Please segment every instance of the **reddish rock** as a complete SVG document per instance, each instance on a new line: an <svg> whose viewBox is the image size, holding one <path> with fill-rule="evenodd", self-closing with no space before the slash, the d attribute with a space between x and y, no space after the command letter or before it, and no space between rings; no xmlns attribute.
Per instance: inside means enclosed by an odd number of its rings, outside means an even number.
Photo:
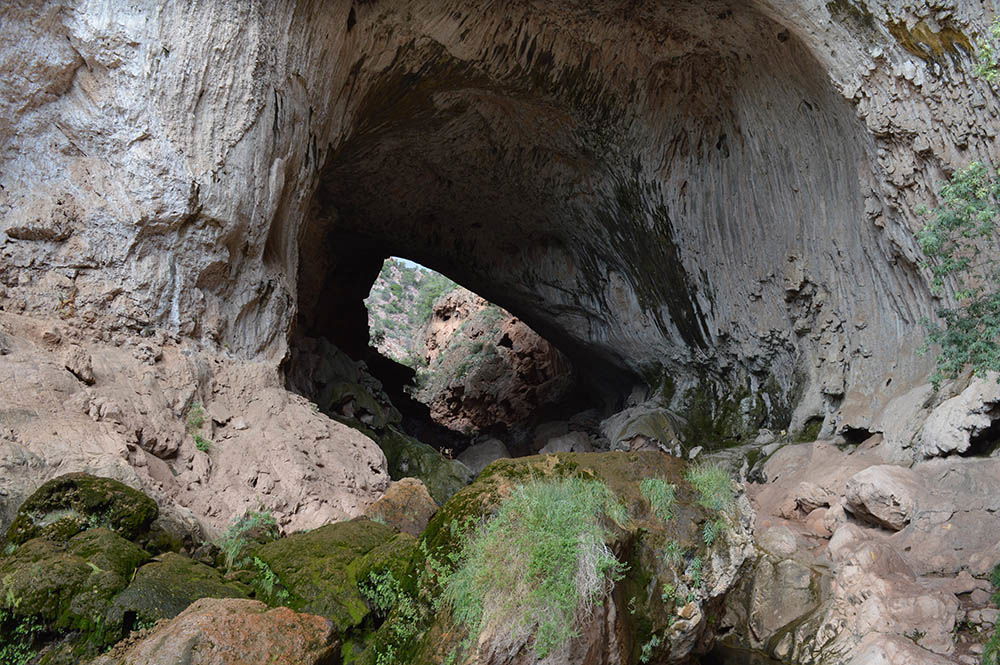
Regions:
<svg viewBox="0 0 1000 665"><path fill-rule="evenodd" d="M298 613L286 607L270 609L263 603L251 600L206 598L195 602L174 619L159 624L150 632L119 644L112 652L94 661L92 665L230 665L333 665L337 653L337 646L330 621L318 616Z"/></svg>

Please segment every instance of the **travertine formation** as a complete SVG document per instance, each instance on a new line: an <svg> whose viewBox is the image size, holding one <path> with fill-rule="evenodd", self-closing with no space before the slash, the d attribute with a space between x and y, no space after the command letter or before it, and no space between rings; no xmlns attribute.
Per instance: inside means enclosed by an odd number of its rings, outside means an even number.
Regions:
<svg viewBox="0 0 1000 665"><path fill-rule="evenodd" d="M594 371L631 380L670 378L675 408L703 394L716 401L753 394L765 404L768 424L794 427L819 416L827 428L876 428L878 414L922 379L929 361L915 358L920 318L933 310L913 239L917 204L926 202L948 168L996 153L997 95L971 74L970 50L996 5L962 0L927 7L894 0L548 3L402 2L280 2L259 6L227 2L51 3L26 1L5 6L0 136L3 306L8 311L61 316L105 342L159 328L241 357L277 363L295 323L312 335L364 324L360 302L384 255L401 253L440 269L509 309Z"/></svg>

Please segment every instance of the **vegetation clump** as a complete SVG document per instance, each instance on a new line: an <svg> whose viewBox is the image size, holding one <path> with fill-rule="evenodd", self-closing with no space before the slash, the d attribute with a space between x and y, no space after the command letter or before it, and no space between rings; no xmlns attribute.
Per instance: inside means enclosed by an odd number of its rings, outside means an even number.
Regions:
<svg viewBox="0 0 1000 665"><path fill-rule="evenodd" d="M990 371L1000 371L1000 262L995 251L997 224L1000 219L1000 178L986 165L976 162L956 172L939 193L941 205L932 212L932 219L917 236L927 260L924 264L933 275L932 288L942 294L948 285L952 285L955 305L940 307L937 313L943 323L924 321L929 333L927 346L936 345L941 348L932 382L937 388L942 380L954 378L968 366L978 376Z"/></svg>
<svg viewBox="0 0 1000 665"><path fill-rule="evenodd" d="M252 562L247 553L250 546L256 544L261 544L275 540L280 536L276 520L269 511L252 511L234 521L216 544L222 552L224 565L227 571L247 566Z"/></svg>
<svg viewBox="0 0 1000 665"><path fill-rule="evenodd" d="M485 626L504 626L506 645L526 644L532 637L535 654L541 659L577 635L578 617L590 611L609 591L613 583L622 576L626 568L607 547L609 521L624 520L625 510L603 482L571 478L533 482L519 487L500 506L495 516L470 535L462 548L458 567L445 583L444 598L451 608L453 618L469 632L465 645L473 645Z"/></svg>
<svg viewBox="0 0 1000 665"><path fill-rule="evenodd" d="M693 486L699 497L698 504L709 510L723 512L728 512L735 507L736 494L732 481L726 470L717 465L705 463L698 463L688 469L685 476L689 483Z"/></svg>
<svg viewBox="0 0 1000 665"><path fill-rule="evenodd" d="M655 477L642 479L640 486L640 490L643 496L649 503L654 514L662 521L667 521L673 517L673 510L676 499L676 487L661 478Z"/></svg>

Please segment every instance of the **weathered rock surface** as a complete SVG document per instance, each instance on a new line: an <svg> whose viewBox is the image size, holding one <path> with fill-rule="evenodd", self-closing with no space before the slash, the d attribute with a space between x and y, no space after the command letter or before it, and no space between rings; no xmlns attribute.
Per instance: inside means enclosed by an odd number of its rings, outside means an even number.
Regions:
<svg viewBox="0 0 1000 665"><path fill-rule="evenodd" d="M953 0L931 10L888 0L849 3L806 0L608 3L586 10L558 3L499 5L459 0L375 4L280 3L266 11L221 2L200 6L146 0L112 15L85 4L6 3L1 61L10 80L0 97L0 217L4 311L62 318L104 337L160 330L277 365L295 320L311 335L338 324L366 329L361 300L386 254L405 254L452 275L519 316L594 372L674 377L673 404L679 410L699 392L718 402L770 383L765 427L823 418L827 429L869 427L890 400L911 390L929 367L913 353L922 334L913 323L934 309L913 238L921 205L945 169L996 153L997 96L971 74L971 41L990 20L979 1Z"/></svg>
<svg viewBox="0 0 1000 665"><path fill-rule="evenodd" d="M540 409L565 397L572 385L573 375L569 362L559 351L520 320L465 289L459 288L445 295L435 304L433 314L424 332L426 369L420 373L423 386L418 399L428 404L433 420L454 430L469 431L516 425L526 420Z"/></svg>
<svg viewBox="0 0 1000 665"><path fill-rule="evenodd" d="M337 645L330 621L314 615L298 613L285 607L271 609L259 601L234 599L204 599L196 602L174 619L158 625L147 633L121 644L110 653L95 660L91 665L175 665L179 664L218 665L331 665L337 661Z"/></svg>
<svg viewBox="0 0 1000 665"><path fill-rule="evenodd" d="M404 478L391 484L384 495L366 509L365 515L376 522L380 520L402 532L418 537L439 508L422 482L414 478Z"/></svg>
<svg viewBox="0 0 1000 665"><path fill-rule="evenodd" d="M489 439L471 446L458 455L457 459L466 465L474 474L478 475L489 464L498 459L510 458L511 454L504 443L497 439Z"/></svg>
<svg viewBox="0 0 1000 665"><path fill-rule="evenodd" d="M995 539L1000 478L1000 460L951 457L921 463L909 468L884 465L878 450L862 446L846 452L829 443L820 442L782 447L763 465L767 484L750 486L749 492L757 512L756 537L763 551L736 604L728 609L726 620L754 646L790 663L834 662L865 663L945 663L967 658L982 636L968 628L989 602L990 584L985 578L1000 557Z"/></svg>
<svg viewBox="0 0 1000 665"><path fill-rule="evenodd" d="M5 529L20 504L46 480L77 470L114 479L147 492L177 524L197 521L214 533L248 510L270 509L286 529L312 528L334 520L357 516L389 486L384 455L368 437L317 412L307 401L284 390L280 375L265 364L236 362L162 336L121 338L119 348L64 324L46 325L25 317L0 312L0 328L5 329L11 352L0 357L0 518ZM61 347L70 340L89 354L95 377L89 386L64 367ZM198 449L195 434L209 443L206 451ZM199 410L199 427L192 427L194 410Z"/></svg>

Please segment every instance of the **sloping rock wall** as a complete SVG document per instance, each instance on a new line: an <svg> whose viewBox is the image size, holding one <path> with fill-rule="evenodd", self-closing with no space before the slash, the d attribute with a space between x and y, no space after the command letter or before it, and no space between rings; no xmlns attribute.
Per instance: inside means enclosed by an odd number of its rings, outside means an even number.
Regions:
<svg viewBox="0 0 1000 665"><path fill-rule="evenodd" d="M0 304L7 312L62 317L76 328L107 342L159 329L276 366L295 324L314 337L334 327L365 326L361 300L384 255L401 253L438 269L512 311L599 376L660 384L674 407L755 398L766 410L761 426L799 426L821 416L826 428L874 428L880 411L923 380L930 360L915 357L920 319L934 309L911 233L921 223L914 211L950 167L996 154L997 94L971 74L971 44L998 8L995 0L912 5L901 0L794 0L570 3L441 1L361 2L188 3L147 0L129 4L23 1L4 5L0 66L10 82L0 92Z"/></svg>

